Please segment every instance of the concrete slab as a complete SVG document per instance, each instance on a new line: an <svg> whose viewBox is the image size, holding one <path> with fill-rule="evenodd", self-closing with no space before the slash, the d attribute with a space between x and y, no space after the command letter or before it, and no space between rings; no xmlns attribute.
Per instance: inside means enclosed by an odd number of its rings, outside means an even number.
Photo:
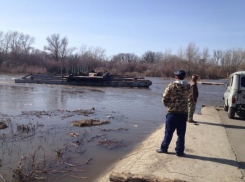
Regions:
<svg viewBox="0 0 245 182"><path fill-rule="evenodd" d="M241 172L235 155L230 144L224 127L217 127L217 125L222 125L221 119L216 108L212 106L208 107L202 107L201 114L194 115L194 120L198 121L198 125L191 124L187 123L186 144L185 157L177 157L174 150L177 137L175 133L169 149L169 154L160 154L155 151L159 148L163 138L164 127L163 126L157 130L143 142L131 153L120 160L96 181L103 182L109 182L109 176L111 172L126 173L130 172L130 173L142 175L152 175L159 178L163 178L178 179L187 181L204 182L226 182L224 181L240 182L244 181L243 176Z"/></svg>

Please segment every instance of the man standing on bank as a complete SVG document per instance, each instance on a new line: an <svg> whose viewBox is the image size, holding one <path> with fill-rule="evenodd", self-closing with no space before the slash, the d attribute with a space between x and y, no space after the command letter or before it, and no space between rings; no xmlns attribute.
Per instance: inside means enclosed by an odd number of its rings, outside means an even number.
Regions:
<svg viewBox="0 0 245 182"><path fill-rule="evenodd" d="M197 84L198 76L199 75L193 74L191 79L193 79L189 82L190 86L190 93L188 101L188 122L191 123L197 123L197 122L193 120L193 115L195 111L196 107L197 100L198 96L199 92L198 94L198 89Z"/></svg>
<svg viewBox="0 0 245 182"><path fill-rule="evenodd" d="M175 151L177 156L182 156L184 155L185 143L186 123L188 115L188 97L190 92L190 88L188 83L184 80L186 74L184 70L179 70L175 72L174 73L175 77L175 81L172 83L170 83L164 91L162 101L167 108L167 111L165 127L165 134L163 142L162 140L161 148L156 150L156 152L161 153L168 153L168 148L173 136L175 129L177 130L178 139L177 139Z"/></svg>

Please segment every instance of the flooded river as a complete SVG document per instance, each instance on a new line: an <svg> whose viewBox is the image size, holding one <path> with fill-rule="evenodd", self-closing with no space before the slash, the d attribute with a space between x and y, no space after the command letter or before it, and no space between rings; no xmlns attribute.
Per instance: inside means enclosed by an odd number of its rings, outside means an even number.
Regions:
<svg viewBox="0 0 245 182"><path fill-rule="evenodd" d="M157 128L164 123L164 119L166 114L166 110L161 101L162 94L168 84L173 79L149 78L154 84L148 88L122 88L100 87L87 87L52 85L24 84L15 84L13 79L21 77L14 75L0 75L0 117L8 126L8 128L0 130L0 174L6 181L18 181L16 178L26 178L46 179L46 181L57 181L62 182L69 181L73 182L84 181L93 181L109 167L114 163L134 149L142 141ZM199 85L199 96L196 113L200 111L202 105L223 105L223 95L225 86L205 85ZM88 127L78 127L72 126L71 121L90 119L108 120L111 123L103 125ZM216 82L224 82L224 80L220 80Z"/></svg>

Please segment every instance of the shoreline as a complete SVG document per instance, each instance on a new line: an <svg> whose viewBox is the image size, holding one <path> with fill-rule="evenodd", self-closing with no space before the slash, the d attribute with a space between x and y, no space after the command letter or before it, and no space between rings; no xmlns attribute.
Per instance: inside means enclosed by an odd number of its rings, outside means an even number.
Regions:
<svg viewBox="0 0 245 182"><path fill-rule="evenodd" d="M216 127L218 126L223 126L221 118L217 110L222 108L217 106L206 106L201 109L201 114L194 114L194 120L198 121L198 125L187 123L185 150L186 156L184 157L177 157L175 154L175 142L177 138L175 132L171 143L169 147L169 154L162 154L156 153L156 149L158 149L163 139L164 125L163 125L155 131L147 138L134 150L129 154L123 157L100 176L96 181L101 182L110 182L109 178L111 174L131 174L148 177L151 177L159 179L166 179L170 181L193 181L197 182L222 181L229 181L242 182L244 177L240 169L234 152L229 141L225 127Z"/></svg>

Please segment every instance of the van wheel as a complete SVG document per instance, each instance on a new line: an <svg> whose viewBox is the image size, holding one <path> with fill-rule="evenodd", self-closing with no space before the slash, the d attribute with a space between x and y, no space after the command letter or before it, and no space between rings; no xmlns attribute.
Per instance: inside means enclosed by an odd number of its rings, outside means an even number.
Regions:
<svg viewBox="0 0 245 182"><path fill-rule="evenodd" d="M235 113L235 109L231 107L229 107L228 110L228 116L230 119L234 119Z"/></svg>
<svg viewBox="0 0 245 182"><path fill-rule="evenodd" d="M224 103L224 111L228 111L228 105L227 107Z"/></svg>

